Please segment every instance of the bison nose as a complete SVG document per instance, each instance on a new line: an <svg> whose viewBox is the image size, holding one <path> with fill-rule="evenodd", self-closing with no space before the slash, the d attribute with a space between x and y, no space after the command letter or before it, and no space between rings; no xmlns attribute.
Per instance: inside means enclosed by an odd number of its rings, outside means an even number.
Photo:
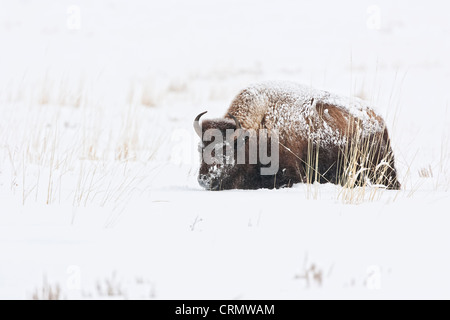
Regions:
<svg viewBox="0 0 450 320"><path fill-rule="evenodd" d="M199 185L204 188L206 189L210 189L211 181L211 179L205 175L199 175L198 180Z"/></svg>
<svg viewBox="0 0 450 320"><path fill-rule="evenodd" d="M205 189L210 190L217 190L219 185L216 181L211 179L211 178L206 175L199 175L198 180L199 185Z"/></svg>

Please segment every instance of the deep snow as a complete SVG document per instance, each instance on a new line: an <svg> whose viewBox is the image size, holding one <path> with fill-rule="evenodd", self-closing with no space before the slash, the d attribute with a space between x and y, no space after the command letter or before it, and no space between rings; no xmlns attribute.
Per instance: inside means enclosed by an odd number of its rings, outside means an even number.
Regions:
<svg viewBox="0 0 450 320"><path fill-rule="evenodd" d="M46 298L43 288L60 286L59 298L381 298L448 298L450 294L449 205L450 171L449 127L450 40L449 5L441 1L264 1L192 1L181 3L174 1L0 1L0 215L0 298ZM390 132L403 189L398 192L373 188L346 190L334 185L296 185L293 189L245 191L204 192L195 180L198 167L197 138L192 129L192 120L200 111L209 110L208 117L222 116L235 94L248 84L264 80L289 80L346 96L359 96L375 106L385 118Z"/></svg>

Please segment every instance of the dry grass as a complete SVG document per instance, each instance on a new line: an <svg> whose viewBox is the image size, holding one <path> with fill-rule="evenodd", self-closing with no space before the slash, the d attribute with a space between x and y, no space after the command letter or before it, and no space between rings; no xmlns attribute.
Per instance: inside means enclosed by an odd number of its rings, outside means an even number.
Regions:
<svg viewBox="0 0 450 320"><path fill-rule="evenodd" d="M111 300L135 298L144 299L156 299L156 291L155 286L152 282L141 276L130 278L119 276L117 272L113 271L111 275L97 280L93 286L71 290L62 286L58 283L52 284L48 282L47 277L44 277L42 285L35 289L31 296L31 300L56 300L79 299L113 299ZM134 291L134 296L129 296L128 291Z"/></svg>
<svg viewBox="0 0 450 320"><path fill-rule="evenodd" d="M305 281L305 287L308 288L315 286L321 287L324 281L325 275L323 269L319 267L316 263L311 263L308 258L308 254L306 254L303 262L302 271L296 274L293 278ZM332 267L331 267L326 275L328 277L331 275Z"/></svg>
<svg viewBox="0 0 450 320"><path fill-rule="evenodd" d="M140 100L141 105L148 107L156 107L160 101L160 97L151 83L146 83L142 88Z"/></svg>
<svg viewBox="0 0 450 320"><path fill-rule="evenodd" d="M117 278L117 273L113 272L112 276L97 282L96 287L97 295L105 297L125 297L125 293L120 280L118 279Z"/></svg>
<svg viewBox="0 0 450 320"><path fill-rule="evenodd" d="M301 279L305 280L307 289L308 288L310 288L313 283L317 284L318 286L322 286L323 280L323 274L322 270L318 268L315 264L311 264L309 267L304 270L304 272L295 276L295 279Z"/></svg>
<svg viewBox="0 0 450 320"><path fill-rule="evenodd" d="M374 139L356 134L353 139L348 139L344 149L343 156L338 162L337 175L340 179L339 184L343 186L338 195L338 199L347 204L358 204L367 201L374 201L378 199L381 193L380 190L386 189L386 183L390 183L389 171L392 170L393 157L392 153L383 154L381 159L379 153L372 151L382 144L382 135ZM390 144L385 147L390 149ZM359 132L361 128L355 128Z"/></svg>
<svg viewBox="0 0 450 320"><path fill-rule="evenodd" d="M444 134L441 140L441 146L439 152L439 156L431 159L431 163L421 165L420 161L416 159L421 152L421 150L417 150L412 157L407 160L405 165L406 169L403 179L404 187L405 185L404 192L407 198L411 198L419 191L423 191L427 193L446 192L450 189L450 166L449 137L448 135Z"/></svg>
<svg viewBox="0 0 450 320"><path fill-rule="evenodd" d="M35 300L60 300L64 299L62 294L60 285L59 284L55 284L53 285L48 282L46 277L44 277L43 282L43 284L41 288L37 288L32 295L32 299Z"/></svg>
<svg viewBox="0 0 450 320"><path fill-rule="evenodd" d="M432 178L433 176L433 171L431 167L431 165L427 166L429 167L424 167L418 170L418 173L420 178Z"/></svg>
<svg viewBox="0 0 450 320"><path fill-rule="evenodd" d="M81 107L82 103L85 103L86 95L85 82L81 79L76 83L72 83L69 77L65 76L60 81L56 81L50 78L47 72L38 86L37 84L35 91L36 101L39 105L54 105L75 107L77 108ZM14 98L11 97L9 101L19 101L23 100L28 90L34 90L32 88L23 87Z"/></svg>
<svg viewBox="0 0 450 320"><path fill-rule="evenodd" d="M316 199L320 198L320 190L317 181L328 182L326 175L329 170L336 170L335 174L338 179L337 184L341 186L336 198L346 204L357 204L368 201L371 202L379 199L390 178L389 173L392 169L393 153L385 153L380 160L380 153L373 151L375 146L379 146L381 143L382 136L375 138L364 137L360 134L353 134L351 133L347 139L345 144L341 149L341 153L335 169L330 167L328 170L320 170L320 153L319 142L308 141L308 147L306 160L304 161L305 175L303 179L307 185L306 188L306 199ZM358 126L355 130L361 132ZM389 144L386 148L390 148Z"/></svg>
<svg viewBox="0 0 450 320"><path fill-rule="evenodd" d="M90 103L79 94L71 94L67 82L61 81L59 88L46 78L37 96L30 90L24 95L29 98L24 101L10 101L6 103L0 128L0 159L4 162L3 171L10 173L10 189L13 197L19 195L22 205L32 202L49 204L71 202L74 207L87 206L91 204L104 206L121 204L135 193L146 189L146 183L152 174L152 168L145 164L155 157L164 141L163 135L151 127L156 122L145 112L145 108L135 104L122 108ZM82 87L82 80L75 92Z"/></svg>

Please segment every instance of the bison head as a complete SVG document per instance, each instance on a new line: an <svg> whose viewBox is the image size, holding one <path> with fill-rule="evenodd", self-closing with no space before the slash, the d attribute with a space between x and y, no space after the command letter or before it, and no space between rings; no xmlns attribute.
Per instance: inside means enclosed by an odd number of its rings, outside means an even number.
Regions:
<svg viewBox="0 0 450 320"><path fill-rule="evenodd" d="M245 147L245 141L248 136L238 121L233 115L229 114L229 118L204 120L200 126L200 117L207 112L203 112L196 117L194 121L194 128L201 140L199 144L199 151L201 158L201 164L199 172L198 181L201 186L208 190L217 190L243 188L245 176L249 176L244 173L252 167L244 164L238 164L237 158L239 150Z"/></svg>

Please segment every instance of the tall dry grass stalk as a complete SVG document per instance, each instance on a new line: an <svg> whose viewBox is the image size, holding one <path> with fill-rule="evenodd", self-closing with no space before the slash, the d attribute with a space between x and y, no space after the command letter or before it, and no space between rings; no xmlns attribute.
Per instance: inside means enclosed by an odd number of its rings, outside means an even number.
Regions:
<svg viewBox="0 0 450 320"><path fill-rule="evenodd" d="M317 182L323 183L334 182L341 186L336 198L346 204L357 204L367 201L374 201L380 198L383 191L389 186L393 186L395 177L394 158L389 140L384 142L383 134L373 135L363 135L360 124L354 126L349 126L344 145L339 147L337 162L329 168L323 168L321 161L321 153L324 149L320 145L320 141L308 141L306 160L301 160L304 164L304 175L302 179L306 184L306 195L308 199L317 199L319 196L319 188ZM332 177L330 182L328 177Z"/></svg>
<svg viewBox="0 0 450 320"><path fill-rule="evenodd" d="M373 201L377 199L380 194L380 190L384 190L388 186L394 183L395 176L393 176L394 169L394 156L390 144L390 140L384 141L383 134L364 136L360 134L361 130L359 125L353 130L357 131L350 133L351 138L346 139L346 143L344 149L338 162L337 171L338 183L343 186L339 193L338 198L345 203L360 203L366 200Z"/></svg>
<svg viewBox="0 0 450 320"><path fill-rule="evenodd" d="M164 132L158 127L153 128L156 121L151 110L138 104L127 105L119 103L112 107L85 97L76 93L84 84L80 80L80 86L72 91L67 82L61 81L60 86L55 86L53 81L46 79L42 85L24 92L31 99L23 101L10 101L6 103L0 125L0 159L4 165L1 169L0 184L7 173L11 195L16 196L23 205L35 202L49 205L57 203L71 203L75 208L92 205L116 207L123 204L135 194L147 190L153 166L146 164L155 157L164 141ZM46 96L46 104L41 104L40 96ZM43 90L37 96L36 90Z"/></svg>
<svg viewBox="0 0 450 320"><path fill-rule="evenodd" d="M58 283L53 285L48 282L47 277L44 276L43 280L43 284L41 288L37 288L32 295L32 299L35 300L62 300L63 298L60 285Z"/></svg>

